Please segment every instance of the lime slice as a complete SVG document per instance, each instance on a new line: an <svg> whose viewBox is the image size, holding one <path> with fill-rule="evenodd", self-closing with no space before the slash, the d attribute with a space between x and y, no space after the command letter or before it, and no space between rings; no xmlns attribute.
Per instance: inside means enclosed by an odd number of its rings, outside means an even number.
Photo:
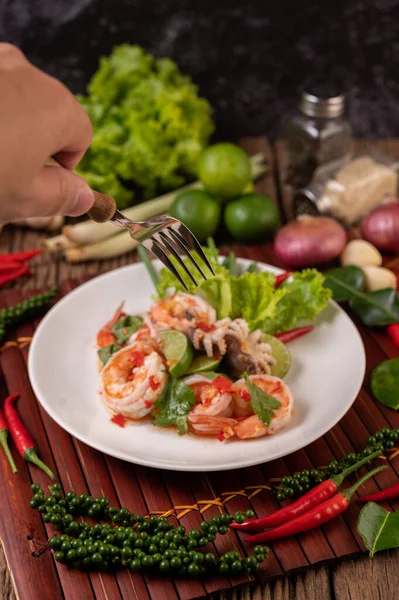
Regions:
<svg viewBox="0 0 399 600"><path fill-rule="evenodd" d="M262 341L270 344L272 351L272 355L277 361L275 365L271 367L271 375L282 378L286 375L290 367L291 361L291 356L285 345L277 338L271 335L267 334L263 334Z"/></svg>
<svg viewBox="0 0 399 600"><path fill-rule="evenodd" d="M174 377L178 378L185 374L192 362L194 354L193 348L186 335L179 331L173 330L166 330L158 332L162 342L162 349L168 365L169 371Z"/></svg>
<svg viewBox="0 0 399 600"><path fill-rule="evenodd" d="M190 367L186 372L187 375L204 372L213 371L220 365L221 359L217 359L213 357L209 357L205 355L200 355L195 358L192 362Z"/></svg>

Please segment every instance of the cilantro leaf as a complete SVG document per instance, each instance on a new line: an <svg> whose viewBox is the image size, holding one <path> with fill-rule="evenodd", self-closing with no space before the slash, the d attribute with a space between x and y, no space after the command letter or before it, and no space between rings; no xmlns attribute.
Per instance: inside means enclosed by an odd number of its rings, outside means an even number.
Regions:
<svg viewBox="0 0 399 600"><path fill-rule="evenodd" d="M143 318L139 316L125 316L112 326L111 329L115 336L117 343L121 345L127 342L134 333L140 328L143 321Z"/></svg>
<svg viewBox="0 0 399 600"><path fill-rule="evenodd" d="M279 408L281 404L277 399L263 391L261 388L252 383L247 374L245 372L244 376L247 386L248 391L251 397L251 405L254 411L265 425L269 426L271 421L274 416L274 410Z"/></svg>
<svg viewBox="0 0 399 600"><path fill-rule="evenodd" d="M152 422L153 425L161 427L176 425L180 436L186 433L188 429L187 422L187 418L192 406L195 404L195 398L194 391L182 381L169 377L168 381L160 397L155 404L156 417Z"/></svg>
<svg viewBox="0 0 399 600"><path fill-rule="evenodd" d="M111 356L120 349L119 347L114 344L110 345L99 349L97 353L103 367L107 363Z"/></svg>

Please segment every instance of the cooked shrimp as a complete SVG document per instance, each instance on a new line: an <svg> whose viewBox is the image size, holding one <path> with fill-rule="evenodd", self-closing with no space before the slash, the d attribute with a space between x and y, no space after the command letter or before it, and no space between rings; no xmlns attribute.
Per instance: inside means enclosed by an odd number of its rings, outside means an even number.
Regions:
<svg viewBox="0 0 399 600"><path fill-rule="evenodd" d="M190 327L196 328L198 324L210 325L214 323L216 319L216 311L205 301L198 297L183 293L179 293L168 297L154 304L150 311L150 316L153 322L158 329L176 329L186 333Z"/></svg>
<svg viewBox="0 0 399 600"><path fill-rule="evenodd" d="M193 432L200 435L208 435L217 436L220 441L224 441L224 440L234 436L236 431L234 429L238 423L235 419L224 417L203 415L190 413L188 417L189 425Z"/></svg>
<svg viewBox="0 0 399 600"><path fill-rule="evenodd" d="M124 348L112 356L101 373L104 401L110 409L131 419L140 419L149 414L152 410L154 403L159 397L167 381L167 376L163 359L154 342L147 341L138 341L131 345Z"/></svg>
<svg viewBox="0 0 399 600"><path fill-rule="evenodd" d="M259 437L273 434L287 425L290 420L292 415L293 397L287 385L280 379L276 377L268 375L251 375L250 380L265 392L280 402L280 407L275 410L274 415L269 426L266 426L255 414L239 421L235 428L235 434L240 439L246 439ZM234 399L233 403L235 415L243 406L243 402L249 403L250 399L245 380L241 379L232 385Z"/></svg>
<svg viewBox="0 0 399 600"><path fill-rule="evenodd" d="M113 325L119 321L123 317L127 315L123 310L124 302L122 302L117 309L113 316L111 320L106 323L100 330L97 335L97 344L99 348L102 348L111 345L115 342L115 336L111 329Z"/></svg>
<svg viewBox="0 0 399 600"><path fill-rule="evenodd" d="M184 383L193 389L195 395L196 403L190 414L224 417L230 417L232 413L232 393L229 389L229 381L225 378L221 377L214 381L212 381L201 375L193 375L184 379ZM221 386L217 384L222 378L227 385ZM223 387L228 388L223 390Z"/></svg>

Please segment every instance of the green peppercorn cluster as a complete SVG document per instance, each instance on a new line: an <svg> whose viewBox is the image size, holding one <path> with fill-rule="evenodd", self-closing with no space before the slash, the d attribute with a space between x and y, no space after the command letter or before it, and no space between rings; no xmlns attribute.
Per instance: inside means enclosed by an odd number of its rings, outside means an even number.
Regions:
<svg viewBox="0 0 399 600"><path fill-rule="evenodd" d="M49 486L50 494L47 498L38 484L32 484L32 490L34 494L30 503L31 508L37 509L42 513L44 522L52 524L62 534L52 536L48 543L55 552L55 560L79 568L104 570L125 567L137 572L170 573L174 576L201 576L214 573L230 574L239 573L248 574L256 572L268 554L268 548L263 546L255 546L253 555L244 558L236 551L227 552L219 557L212 552L203 553L197 550L215 541L217 534L225 535L228 531L230 523L234 520L241 522L254 516L253 511L237 512L232 516L228 514L215 515L210 520L201 522L200 528L187 531L183 525L174 526L166 517L151 516L147 517L135 515L125 508L110 507L107 497L95 498L86 494L76 495L74 491L69 491L63 496L60 483ZM89 516L99 522L92 526L86 522L76 522L74 517ZM102 520L109 519L111 524Z"/></svg>
<svg viewBox="0 0 399 600"><path fill-rule="evenodd" d="M0 310L0 343L4 338L8 329L15 326L23 321L40 316L56 296L57 290L55 287L44 293L38 294L13 306L8 307Z"/></svg>
<svg viewBox="0 0 399 600"><path fill-rule="evenodd" d="M285 498L303 494L323 481L332 477L378 450L392 449L399 437L399 429L390 429L386 427L369 437L367 446L360 453L350 453L344 457L341 461L333 460L329 463L326 469L320 469L304 470L291 476L283 477L277 490L277 499L282 500Z"/></svg>

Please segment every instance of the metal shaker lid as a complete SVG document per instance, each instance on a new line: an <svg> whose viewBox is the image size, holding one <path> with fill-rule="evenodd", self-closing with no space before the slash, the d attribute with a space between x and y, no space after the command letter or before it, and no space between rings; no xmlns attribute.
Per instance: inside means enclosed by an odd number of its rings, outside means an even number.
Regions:
<svg viewBox="0 0 399 600"><path fill-rule="evenodd" d="M292 209L295 216L296 217L302 214L308 214L316 216L319 215L331 215L331 202L327 195L324 192L324 187L319 184L310 184L306 187L297 189L293 197L292 205Z"/></svg>
<svg viewBox="0 0 399 600"><path fill-rule="evenodd" d="M300 103L300 110L308 116L313 117L333 118L341 116L343 114L345 105L345 99L343 95L338 95L330 97L323 97L320 95L315 95L307 92L303 92Z"/></svg>

